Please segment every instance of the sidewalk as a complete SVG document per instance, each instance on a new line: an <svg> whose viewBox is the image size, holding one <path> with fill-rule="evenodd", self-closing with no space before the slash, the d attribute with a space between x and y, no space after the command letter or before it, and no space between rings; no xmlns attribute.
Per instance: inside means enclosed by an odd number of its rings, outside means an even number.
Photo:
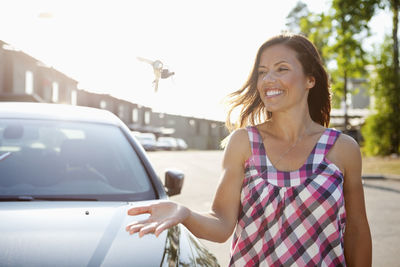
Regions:
<svg viewBox="0 0 400 267"><path fill-rule="evenodd" d="M399 181L400 183L400 175L388 174L363 174L362 177L362 179L369 180L381 180L386 179L390 180Z"/></svg>

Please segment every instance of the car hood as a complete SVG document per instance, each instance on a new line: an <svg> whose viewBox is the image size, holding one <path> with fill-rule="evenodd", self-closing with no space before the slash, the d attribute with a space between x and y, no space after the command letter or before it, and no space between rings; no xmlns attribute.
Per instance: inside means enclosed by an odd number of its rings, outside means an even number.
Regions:
<svg viewBox="0 0 400 267"><path fill-rule="evenodd" d="M139 238L137 234L129 236L124 227L132 221L145 219L148 215L143 215L132 217L127 215L127 210L132 207L146 202L127 203L123 202L58 202L37 201L33 202L0 202L0 262L2 266L129 266L160 266L164 252L166 240L166 230L157 238L153 235L149 235Z"/></svg>

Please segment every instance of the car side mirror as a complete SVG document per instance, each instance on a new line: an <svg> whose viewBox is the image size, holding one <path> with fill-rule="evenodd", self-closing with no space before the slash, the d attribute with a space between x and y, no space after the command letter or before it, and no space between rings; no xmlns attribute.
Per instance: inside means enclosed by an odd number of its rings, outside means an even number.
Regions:
<svg viewBox="0 0 400 267"><path fill-rule="evenodd" d="M172 196L175 195L180 194L181 190L183 186L184 178L184 173L178 170L167 170L165 173L165 187L167 188L167 192L168 196Z"/></svg>

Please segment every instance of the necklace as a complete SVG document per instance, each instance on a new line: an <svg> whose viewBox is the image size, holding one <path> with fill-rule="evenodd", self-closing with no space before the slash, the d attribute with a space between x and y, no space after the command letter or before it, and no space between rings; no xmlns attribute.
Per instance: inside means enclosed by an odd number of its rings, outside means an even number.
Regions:
<svg viewBox="0 0 400 267"><path fill-rule="evenodd" d="M272 163L274 164L272 165L276 167L279 162L291 151L295 148L297 144L301 141L306 134L306 131L304 131L304 133L298 138L296 142L283 153L281 155L275 162L276 163Z"/></svg>

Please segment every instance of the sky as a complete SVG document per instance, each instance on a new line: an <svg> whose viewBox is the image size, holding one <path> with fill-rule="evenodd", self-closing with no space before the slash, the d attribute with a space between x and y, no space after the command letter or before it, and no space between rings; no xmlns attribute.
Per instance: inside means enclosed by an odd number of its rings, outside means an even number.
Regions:
<svg viewBox="0 0 400 267"><path fill-rule="evenodd" d="M155 111L225 121L226 109L223 102L225 96L241 87L246 80L252 67L258 47L270 37L286 29L285 25L287 16L298 0L252 0L248 1L230 0L145 0L0 0L0 40L4 41L78 81L78 88L97 93L104 93L136 103L150 107ZM173 77L160 81L158 92L154 92L152 82L154 78L153 70L149 64L139 61L137 57L162 61L165 67L176 73ZM304 1L312 12L320 12L328 8L327 0L309 0ZM376 20L375 25L388 25L387 29L378 27L378 32L389 31L390 18L386 24Z"/></svg>

